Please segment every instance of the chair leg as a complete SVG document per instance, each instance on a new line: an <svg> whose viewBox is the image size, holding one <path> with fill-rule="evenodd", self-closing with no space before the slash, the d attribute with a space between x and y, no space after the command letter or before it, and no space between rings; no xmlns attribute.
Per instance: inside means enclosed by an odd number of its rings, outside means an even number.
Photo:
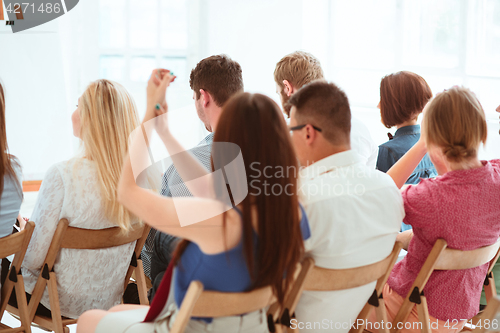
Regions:
<svg viewBox="0 0 500 333"><path fill-rule="evenodd" d="M50 279L47 281L48 287L50 304L51 308L53 328L55 333L65 333L64 330L60 309L58 293L57 289L57 285L56 276L54 272L50 272Z"/></svg>
<svg viewBox="0 0 500 333"><path fill-rule="evenodd" d="M388 322L384 299L380 297L379 302L379 306L375 308L376 314L377 319L380 324L380 329L377 331L380 333L389 333Z"/></svg>
<svg viewBox="0 0 500 333"><path fill-rule="evenodd" d="M135 270L135 278L136 278L139 297L140 303L142 305L149 305L149 301L147 297L147 290L145 277L143 267L142 260L138 259L137 262L137 267Z"/></svg>
<svg viewBox="0 0 500 333"><path fill-rule="evenodd" d="M25 333L31 333L31 319L29 318L29 314L26 296L22 274L19 274L17 277L18 281L15 288L18 307L19 311L20 319L22 325Z"/></svg>
<svg viewBox="0 0 500 333"><path fill-rule="evenodd" d="M430 320L428 310L426 299L426 297L422 295L421 298L421 303L417 305L417 309L419 320L422 326L421 331L423 333L431 333L432 331L431 332Z"/></svg>
<svg viewBox="0 0 500 333"><path fill-rule="evenodd" d="M484 287L485 295L487 303L489 303L489 301L492 297L496 297L497 295L496 291L496 287L494 278L493 273L491 273L491 277L488 277L488 285L485 285Z"/></svg>

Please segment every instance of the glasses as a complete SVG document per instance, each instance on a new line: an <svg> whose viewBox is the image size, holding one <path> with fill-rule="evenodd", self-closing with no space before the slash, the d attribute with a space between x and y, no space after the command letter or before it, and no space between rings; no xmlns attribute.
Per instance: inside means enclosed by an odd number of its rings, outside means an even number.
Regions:
<svg viewBox="0 0 500 333"><path fill-rule="evenodd" d="M302 124L304 125L299 125L291 127L288 129L291 131L299 130L303 128L309 124ZM319 132L323 131L320 129L322 128L317 127L313 125L310 125L314 128L313 129Z"/></svg>

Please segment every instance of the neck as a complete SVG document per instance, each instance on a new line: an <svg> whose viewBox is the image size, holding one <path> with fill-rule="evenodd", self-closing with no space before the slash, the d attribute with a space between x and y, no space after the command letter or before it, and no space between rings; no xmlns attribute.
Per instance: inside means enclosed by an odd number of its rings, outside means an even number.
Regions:
<svg viewBox="0 0 500 333"><path fill-rule="evenodd" d="M211 127L211 132L215 132L217 126L222 110L222 108L221 107L217 107L210 111L211 118L210 116L209 122Z"/></svg>
<svg viewBox="0 0 500 333"><path fill-rule="evenodd" d="M463 161L458 163L448 162L448 171L461 170L466 170L478 168L482 167L483 165L480 160L476 157L468 160Z"/></svg>
<svg viewBox="0 0 500 333"><path fill-rule="evenodd" d="M330 146L311 152L311 158L308 159L308 165L314 164L314 163L332 155L347 151L351 149L349 145L334 146L330 145Z"/></svg>
<svg viewBox="0 0 500 333"><path fill-rule="evenodd" d="M401 124L396 125L397 129L401 128L401 127L417 125L417 118L410 120L405 122Z"/></svg>

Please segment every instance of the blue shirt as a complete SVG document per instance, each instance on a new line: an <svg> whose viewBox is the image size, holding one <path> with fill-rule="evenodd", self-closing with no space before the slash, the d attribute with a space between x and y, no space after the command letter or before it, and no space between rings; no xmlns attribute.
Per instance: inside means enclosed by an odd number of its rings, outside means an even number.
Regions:
<svg viewBox="0 0 500 333"><path fill-rule="evenodd" d="M385 143L379 146L379 150L377 162L377 169L383 172L387 172L409 149L415 145L420 138L420 125L413 125L399 128L395 133L393 138ZM433 178L437 176L437 172L427 153L415 169L406 182L406 184L418 184L421 178ZM401 231L405 231L411 229L411 226L402 222Z"/></svg>
<svg viewBox="0 0 500 333"><path fill-rule="evenodd" d="M177 307L179 308L191 282L196 280L202 282L205 290L225 292L244 292L250 290L253 284L248 269L243 249L243 237L238 245L226 252L212 255L203 253L198 246L198 245L192 242L188 245L181 257L178 265L174 271L174 294ZM308 220L305 212L302 206L300 206L302 217L300 223L302 234L304 241L311 236ZM253 235L254 245L255 252L258 245L258 236L254 231ZM207 322L211 322L211 318L197 318Z"/></svg>
<svg viewBox="0 0 500 333"><path fill-rule="evenodd" d="M392 139L379 146L379 150L377 164L377 169L383 172L387 172L407 151L415 145L420 138L420 125L413 125L399 128ZM437 176L437 172L428 155L426 154L406 182L406 184L417 184L420 182L420 178L432 178Z"/></svg>
<svg viewBox="0 0 500 333"><path fill-rule="evenodd" d="M4 237L12 234L13 227L19 214L20 207L23 199L23 195L21 183L22 183L22 174L20 165L17 159L12 159L11 162L16 176L4 175L4 186L0 201L0 237Z"/></svg>

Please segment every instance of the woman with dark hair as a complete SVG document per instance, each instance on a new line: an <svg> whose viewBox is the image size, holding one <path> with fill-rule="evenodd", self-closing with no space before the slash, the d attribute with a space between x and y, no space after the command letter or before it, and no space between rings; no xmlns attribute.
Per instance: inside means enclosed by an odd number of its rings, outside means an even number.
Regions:
<svg viewBox="0 0 500 333"><path fill-rule="evenodd" d="M173 198L163 197L137 186L133 176L140 173L139 165L148 165L145 159L149 157L141 129L133 142L122 172L118 193L120 201L134 214L155 228L183 239L174 256L175 267L173 285L175 304L166 309L151 323L142 323L150 307L118 306L109 312L94 310L83 314L78 321L78 332L122 332L126 329L141 332L168 332L191 281L200 280L206 290L229 292L242 292L265 286L271 286L278 301L283 304L285 292L291 284L293 272L303 253L303 238L308 238L310 233L306 216L298 202L295 172L283 172L283 170L297 170L297 162L285 122L276 103L264 95L243 93L233 97L225 104L215 132L212 156L213 173L209 174L189 153L184 152L168 129L165 96L166 88L174 78L166 70L160 83L153 74L148 84L148 104L143 126L149 138L154 127L168 150L182 178L195 197ZM268 332L265 310L224 318L191 318L186 332ZM282 195L273 195L281 189ZM274 175L278 170L282 171L279 176ZM229 179L227 188L224 179Z"/></svg>
<svg viewBox="0 0 500 333"><path fill-rule="evenodd" d="M20 163L14 156L9 154L6 131L5 110L5 93L2 85L0 82L0 238L10 235L13 230L13 226L16 222L16 217L19 221L20 227L24 228L25 222L19 217L19 211L23 198L22 185L22 172ZM0 269L1 271L1 262Z"/></svg>
<svg viewBox="0 0 500 333"><path fill-rule="evenodd" d="M22 188L22 175L20 163L14 156L9 154L6 131L5 112L5 95L1 82L0 84L0 237L9 236L12 232L12 227L16 222L23 197ZM21 224L23 223L22 219L19 219Z"/></svg>
<svg viewBox="0 0 500 333"><path fill-rule="evenodd" d="M387 172L409 149L415 145L420 138L420 125L417 124L418 117L427 103L432 97L432 93L430 88L426 81L420 76L412 72L405 71L402 71L385 76L382 80L380 87L380 102L378 106L380 110L382 123L388 128L396 127L397 129L393 137L390 133L388 141L379 146L379 150L377 162L377 169L383 172ZM424 157L407 180L405 184L418 184L421 178L433 178L437 176L437 172L428 155ZM412 227L402 223L402 231L408 230Z"/></svg>

